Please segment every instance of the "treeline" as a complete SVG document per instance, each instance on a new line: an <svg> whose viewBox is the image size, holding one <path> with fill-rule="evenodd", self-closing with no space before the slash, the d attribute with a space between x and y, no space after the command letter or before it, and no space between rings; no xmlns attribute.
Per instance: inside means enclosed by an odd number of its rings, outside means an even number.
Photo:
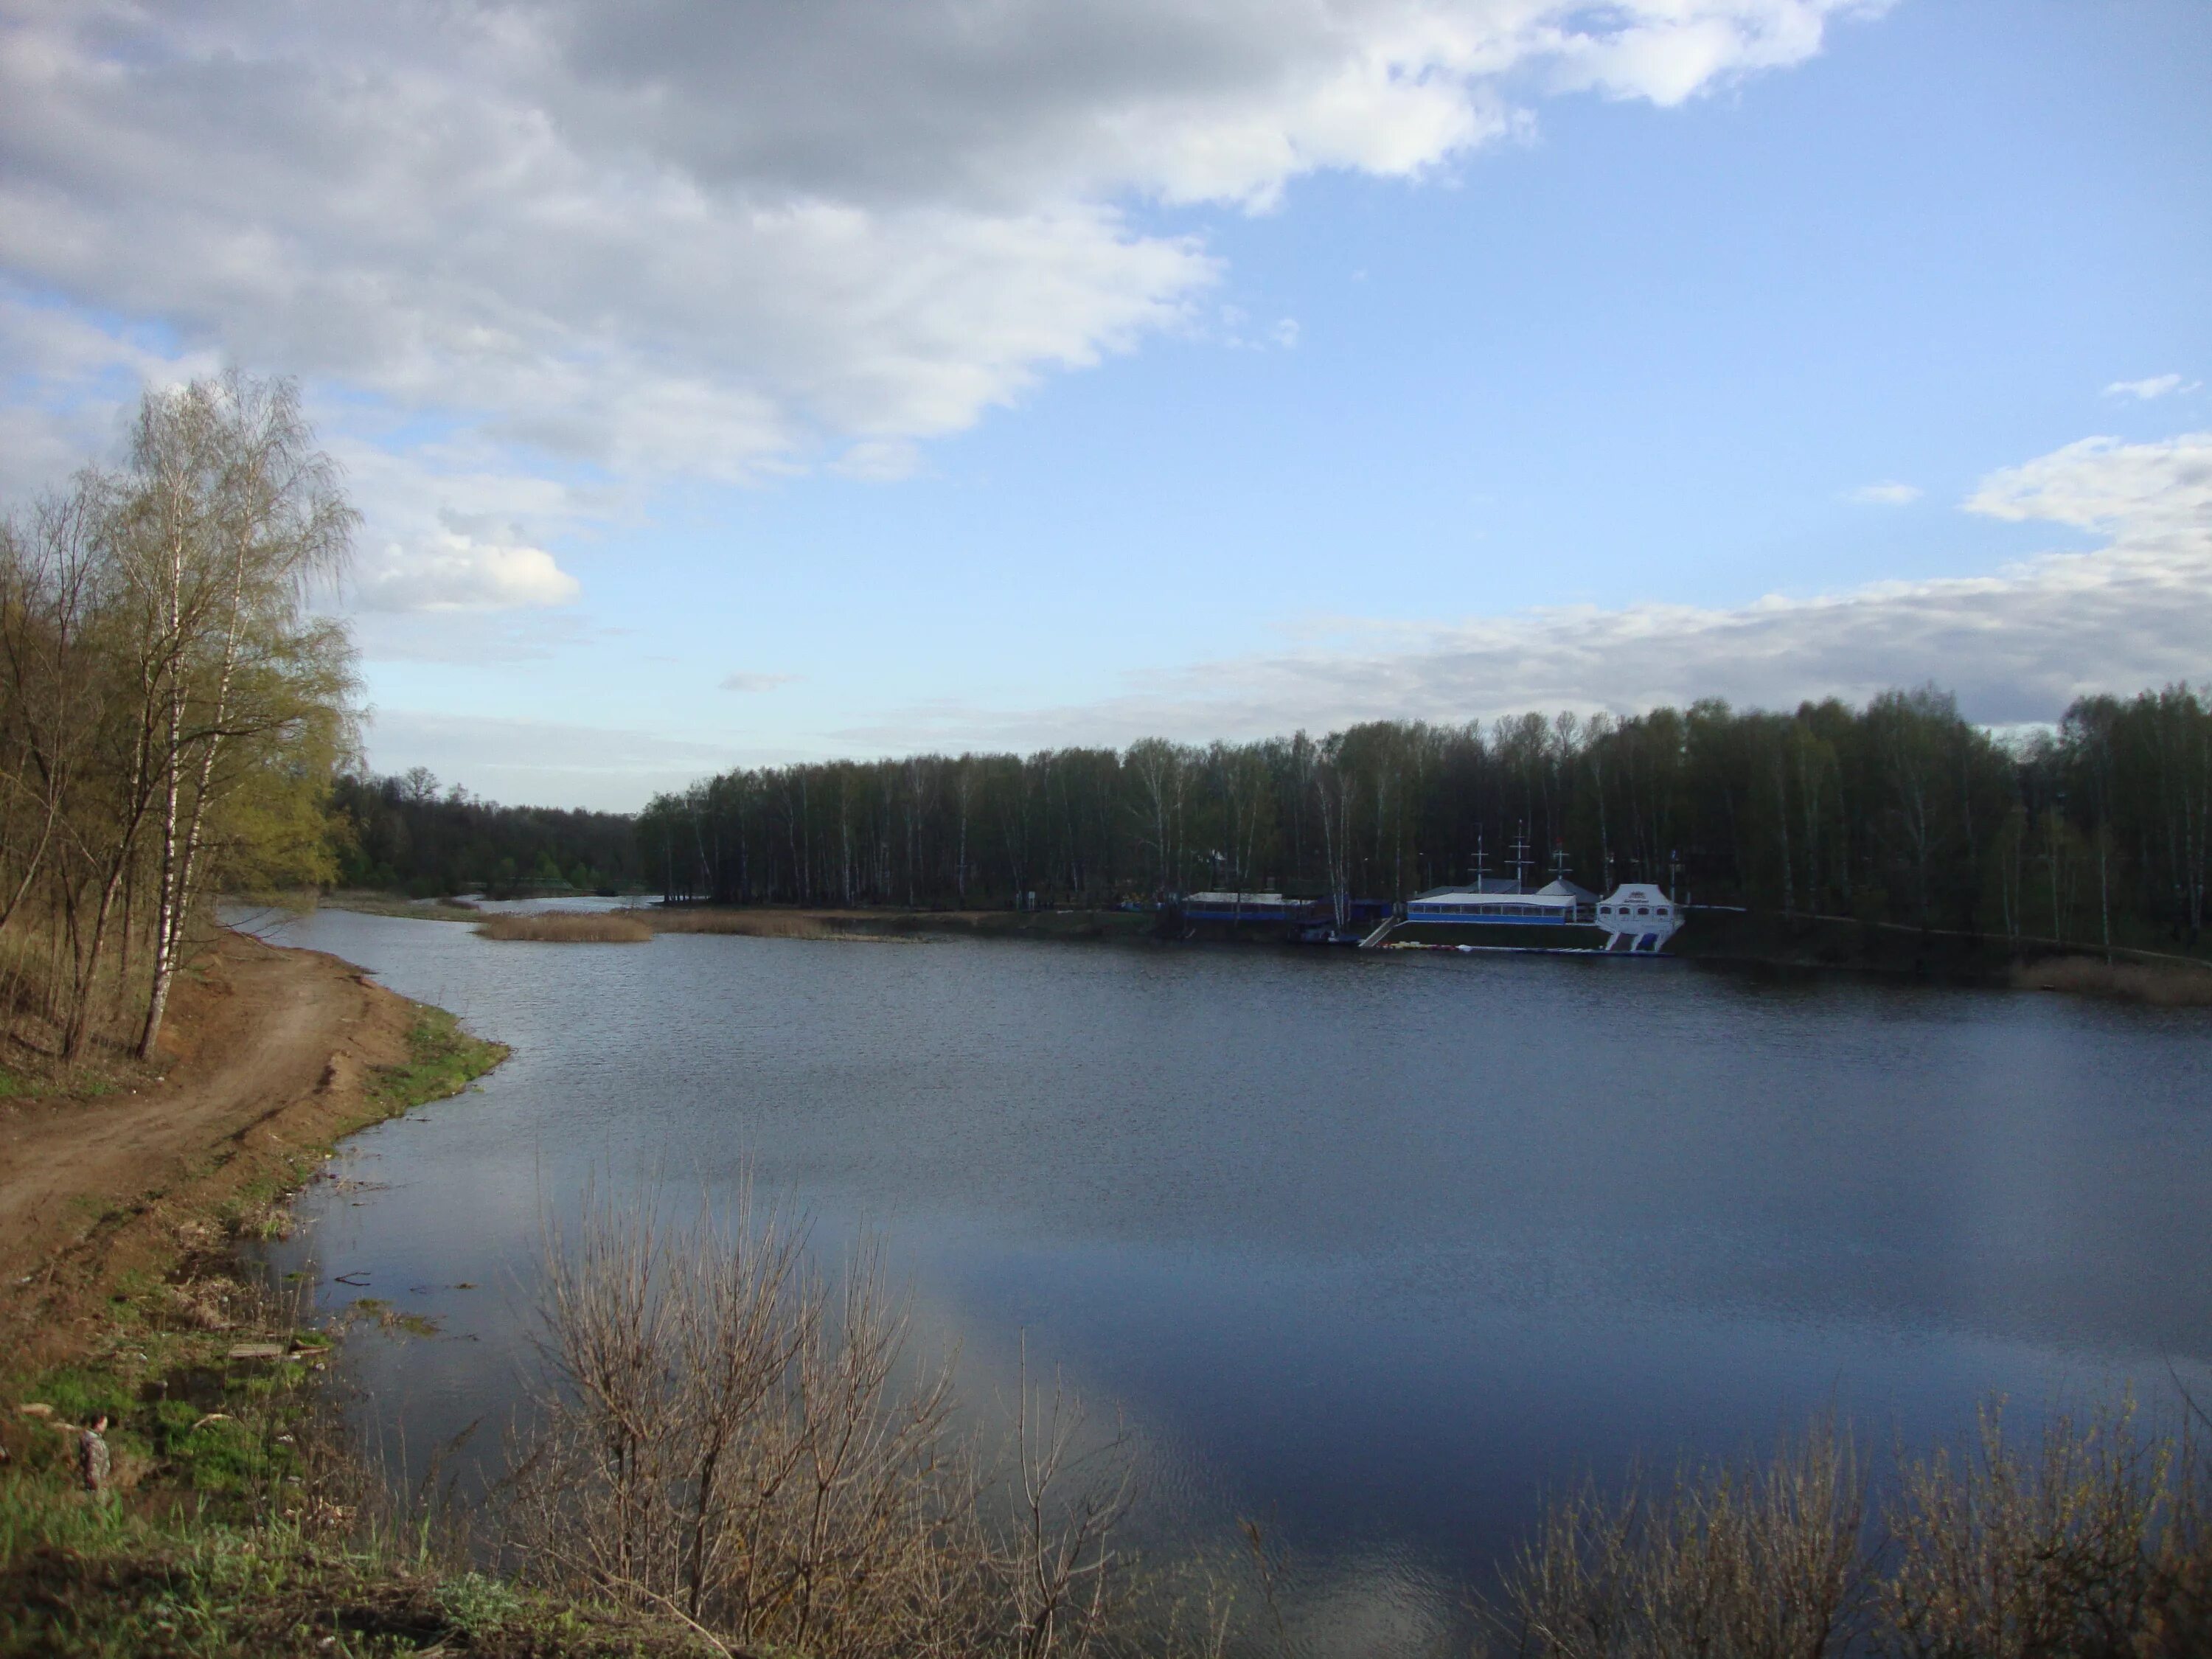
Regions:
<svg viewBox="0 0 2212 1659"><path fill-rule="evenodd" d="M1147 902L1202 887L1396 899L1526 860L1532 884L1559 871L1594 889L1632 878L1663 882L1693 901L2014 938L2195 945L2203 927L2212 814L2212 702L2187 685L2134 696L2077 701L2056 732L2009 744L1962 719L1952 697L1934 689L1886 693L1859 709L1830 700L1784 713L1733 709L1717 700L1625 718L1531 715L1463 726L1378 721L1329 735L1194 747L1150 738L1125 750L1079 749L737 769L653 801L637 822L647 877L676 901L943 906Z"/></svg>
<svg viewBox="0 0 2212 1659"><path fill-rule="evenodd" d="M420 766L400 776L350 775L338 778L332 791L339 881L345 885L404 891L420 898L479 890L492 894L564 890L602 894L635 890L643 885L634 817L629 814L500 805L474 798L458 785L441 793L438 778Z"/></svg>
<svg viewBox="0 0 2212 1659"><path fill-rule="evenodd" d="M223 888L324 881L333 873L325 807L332 771L351 744L352 647L342 626L310 612L311 588L340 574L356 520L330 461L316 447L290 385L234 377L146 395L137 411L125 466L83 471L67 486L0 521L0 1017L11 1040L71 1060L100 1038L151 1054L202 899Z"/></svg>

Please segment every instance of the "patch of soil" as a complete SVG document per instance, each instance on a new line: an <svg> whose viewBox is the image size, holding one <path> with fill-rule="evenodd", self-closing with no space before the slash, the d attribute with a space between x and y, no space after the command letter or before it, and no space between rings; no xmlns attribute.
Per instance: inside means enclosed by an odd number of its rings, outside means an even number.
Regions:
<svg viewBox="0 0 2212 1659"><path fill-rule="evenodd" d="M319 953L271 946L243 934L223 931L199 974L179 976L163 1040L162 1071L135 1089L87 1097L55 1097L0 1104L0 1334L9 1369L58 1362L79 1349L98 1327L101 1301L133 1274L153 1274L203 1243L210 1216L294 1183L305 1160L385 1112L364 1085L376 1068L405 1062L416 1005L374 984L351 965Z"/></svg>

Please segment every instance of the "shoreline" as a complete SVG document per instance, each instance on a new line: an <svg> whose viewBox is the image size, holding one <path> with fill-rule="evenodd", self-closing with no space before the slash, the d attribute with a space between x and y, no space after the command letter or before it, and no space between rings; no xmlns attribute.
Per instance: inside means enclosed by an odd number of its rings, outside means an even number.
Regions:
<svg viewBox="0 0 2212 1659"><path fill-rule="evenodd" d="M325 1380L337 1329L309 1326L258 1281L243 1247L289 1230L289 1203L346 1136L464 1091L508 1056L506 1046L465 1033L449 1012L398 996L337 958L223 930L196 965L155 1067L138 1071L137 1085L0 1102L0 1650L321 1655L459 1641L477 1653L691 1656L707 1651L688 1636L615 1608L529 1595L439 1554L396 1512L340 1430ZM88 1495L76 1468L78 1431L104 1416L112 1467L106 1491Z"/></svg>

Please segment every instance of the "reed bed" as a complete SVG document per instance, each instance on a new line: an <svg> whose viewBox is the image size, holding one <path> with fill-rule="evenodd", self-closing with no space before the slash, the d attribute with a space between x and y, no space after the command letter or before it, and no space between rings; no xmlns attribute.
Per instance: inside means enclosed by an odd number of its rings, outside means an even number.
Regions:
<svg viewBox="0 0 2212 1659"><path fill-rule="evenodd" d="M2175 964L2106 962L2086 956L2069 956L2015 965L2011 975L2015 988L2096 996L2163 1007L2212 1006L2212 969Z"/></svg>
<svg viewBox="0 0 2212 1659"><path fill-rule="evenodd" d="M805 913L707 909L665 908L654 911L650 924L657 932L790 939L823 939L845 936L816 915Z"/></svg>
<svg viewBox="0 0 2212 1659"><path fill-rule="evenodd" d="M635 917L617 914L562 911L500 915L488 917L475 928L478 934L490 939L568 943L647 943L653 936L653 929Z"/></svg>

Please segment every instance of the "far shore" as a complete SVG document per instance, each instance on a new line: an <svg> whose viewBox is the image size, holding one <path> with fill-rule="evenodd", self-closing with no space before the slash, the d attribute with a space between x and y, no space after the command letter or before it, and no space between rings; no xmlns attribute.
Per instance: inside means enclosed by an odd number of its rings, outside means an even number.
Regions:
<svg viewBox="0 0 2212 1659"><path fill-rule="evenodd" d="M1747 970L1880 976L1960 986L2040 990L2162 1006L2212 1006L2212 957L2090 941L2019 939L1832 916L1782 915L1729 908L1694 908L1692 922L1673 940L1668 955L1696 963ZM1104 908L942 909L826 906L672 904L638 894L618 914L653 933L852 942L908 942L958 938L1138 943L1162 939L1157 913ZM351 890L283 900L296 909L314 904L386 915L471 922L501 938L550 938L551 932L508 926L489 929L485 911L465 899L416 900L390 893ZM1206 940L1294 948L1258 933L1235 938L1224 927L1201 931ZM1419 934L1427 943L1481 945L1474 930L1449 939L1431 928ZM547 896L556 915L559 896Z"/></svg>

